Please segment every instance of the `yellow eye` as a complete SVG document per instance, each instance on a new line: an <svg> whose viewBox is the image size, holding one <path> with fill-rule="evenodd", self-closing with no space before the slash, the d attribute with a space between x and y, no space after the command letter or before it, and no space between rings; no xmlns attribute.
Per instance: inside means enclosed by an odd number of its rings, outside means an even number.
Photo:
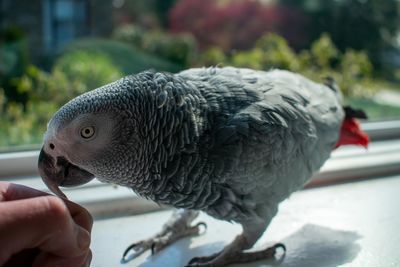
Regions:
<svg viewBox="0 0 400 267"><path fill-rule="evenodd" d="M95 131L95 128L92 126L87 126L89 127L85 127L81 129L81 137L82 137L86 139L90 138L94 135Z"/></svg>

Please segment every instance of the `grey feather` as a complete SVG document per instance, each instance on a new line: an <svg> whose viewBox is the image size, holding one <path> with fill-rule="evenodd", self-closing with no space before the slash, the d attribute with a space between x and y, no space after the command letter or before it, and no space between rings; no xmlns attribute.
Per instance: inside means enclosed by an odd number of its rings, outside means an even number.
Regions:
<svg viewBox="0 0 400 267"><path fill-rule="evenodd" d="M242 222L254 217L270 219L279 203L306 182L322 165L329 156L337 140L344 114L340 102L340 93L324 85L315 83L297 74L276 70L268 72L229 68L189 69L177 74L145 72L130 76L85 94L67 103L52 119L51 127L62 128L81 114L105 114L112 118L113 130L108 143L91 154L90 158L84 156L74 159L73 163L93 174L103 182L110 182L130 187L139 194L160 203L191 209L200 209L219 219Z"/></svg>

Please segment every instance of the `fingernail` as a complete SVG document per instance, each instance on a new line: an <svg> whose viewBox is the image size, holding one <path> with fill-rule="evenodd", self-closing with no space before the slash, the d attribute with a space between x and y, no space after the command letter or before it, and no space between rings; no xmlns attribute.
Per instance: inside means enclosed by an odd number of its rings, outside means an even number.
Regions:
<svg viewBox="0 0 400 267"><path fill-rule="evenodd" d="M78 243L78 247L83 250L88 248L90 245L91 240L90 239L90 234L86 230L81 227L78 226L78 234L77 239Z"/></svg>
<svg viewBox="0 0 400 267"><path fill-rule="evenodd" d="M91 263L92 259L92 253L90 250L89 253L87 260L87 265L85 266L89 267Z"/></svg>

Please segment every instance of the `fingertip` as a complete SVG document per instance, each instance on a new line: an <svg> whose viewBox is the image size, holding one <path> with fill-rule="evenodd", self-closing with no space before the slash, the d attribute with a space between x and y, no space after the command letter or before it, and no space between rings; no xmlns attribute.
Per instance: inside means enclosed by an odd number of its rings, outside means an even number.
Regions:
<svg viewBox="0 0 400 267"><path fill-rule="evenodd" d="M47 205L47 211L48 215L51 219L54 225L58 226L63 225L70 222L70 214L68 209L64 202L59 198L54 196L47 196L43 197L43 201L45 201Z"/></svg>
<svg viewBox="0 0 400 267"><path fill-rule="evenodd" d="M72 202L68 200L64 200L65 203L70 212L72 217L75 222L76 223L90 232L91 232L93 224L93 218L89 211L87 210L83 207L76 203Z"/></svg>
<svg viewBox="0 0 400 267"><path fill-rule="evenodd" d="M89 250L85 263L83 266L85 267L89 267L91 263L92 259L92 252L93 251Z"/></svg>
<svg viewBox="0 0 400 267"><path fill-rule="evenodd" d="M0 193L2 196L3 200L7 201L25 199L49 195L49 194L29 187L22 185L13 183L5 182L0 182Z"/></svg>
<svg viewBox="0 0 400 267"><path fill-rule="evenodd" d="M82 250L87 250L90 246L91 240L90 233L85 229L77 225L76 224L77 230L77 244L79 249Z"/></svg>

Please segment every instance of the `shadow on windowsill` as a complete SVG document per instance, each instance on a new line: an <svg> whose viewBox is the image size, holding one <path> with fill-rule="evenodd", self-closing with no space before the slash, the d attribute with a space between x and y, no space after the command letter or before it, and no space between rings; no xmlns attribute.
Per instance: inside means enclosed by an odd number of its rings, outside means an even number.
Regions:
<svg viewBox="0 0 400 267"><path fill-rule="evenodd" d="M244 266L253 267L266 267L270 266L289 267L334 267L348 263L353 261L361 250L361 246L355 242L362 237L355 232L338 230L312 224L307 224L280 242L286 245L287 249L286 255L282 256L282 254L277 255L276 259L266 260L250 263L245 265L241 264L237 264L229 265L232 267L240 267ZM157 255L147 257L146 261L137 267L171 267L184 266L194 256L203 256L211 251L215 252L219 250L223 247L223 242L216 242L195 247L190 249L190 252L182 248L190 246L191 238L178 241L179 245L172 246L162 251Z"/></svg>

